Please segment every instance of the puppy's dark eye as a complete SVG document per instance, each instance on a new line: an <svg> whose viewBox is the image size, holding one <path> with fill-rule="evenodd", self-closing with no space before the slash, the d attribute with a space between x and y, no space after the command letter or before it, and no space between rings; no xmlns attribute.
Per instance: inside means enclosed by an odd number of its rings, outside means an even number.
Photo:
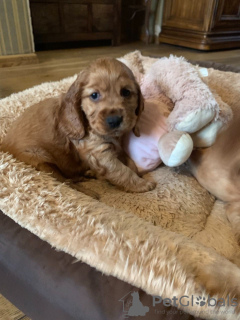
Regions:
<svg viewBox="0 0 240 320"><path fill-rule="evenodd" d="M129 90L125 88L121 89L121 92L120 93L122 97L129 97L131 94L130 90Z"/></svg>
<svg viewBox="0 0 240 320"><path fill-rule="evenodd" d="M97 92L95 92L90 95L91 100L96 101L98 101L100 97L100 94Z"/></svg>

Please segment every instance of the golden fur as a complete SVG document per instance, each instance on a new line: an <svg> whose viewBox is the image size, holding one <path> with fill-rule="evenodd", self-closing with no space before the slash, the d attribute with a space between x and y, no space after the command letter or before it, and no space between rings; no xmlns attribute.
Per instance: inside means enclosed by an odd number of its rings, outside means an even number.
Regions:
<svg viewBox="0 0 240 320"><path fill-rule="evenodd" d="M226 202L226 211L228 218L232 225L239 242L240 240L240 152L239 154L240 146L240 109L233 106L233 113L234 115L227 129L222 132L218 137L214 145L210 148L194 151L190 159L191 169L192 172L202 186L203 186L210 192L219 199Z"/></svg>
<svg viewBox="0 0 240 320"><path fill-rule="evenodd" d="M114 59L99 59L80 73L75 81L66 93L59 97L48 99L30 107L15 121L3 141L2 150L10 153L20 160L35 167L39 170L52 173L58 180L63 181L70 179L76 182L90 169L98 176L103 177L112 183L130 192L145 192L154 188L155 184L139 177L130 167L135 170L135 166L123 153L121 146L121 139L124 133L131 130L138 136L137 120L143 109L143 99L138 85L130 69L122 63ZM71 186L76 189L92 196L97 197L95 193L71 182Z"/></svg>

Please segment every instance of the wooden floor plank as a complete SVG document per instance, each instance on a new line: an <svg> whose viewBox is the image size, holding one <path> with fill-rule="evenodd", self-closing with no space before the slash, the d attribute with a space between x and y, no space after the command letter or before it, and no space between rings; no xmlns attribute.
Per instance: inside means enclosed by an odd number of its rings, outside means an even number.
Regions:
<svg viewBox="0 0 240 320"><path fill-rule="evenodd" d="M0 319L3 320L29 320L31 319L26 316L24 314L24 313L19 310L12 304L0 294Z"/></svg>

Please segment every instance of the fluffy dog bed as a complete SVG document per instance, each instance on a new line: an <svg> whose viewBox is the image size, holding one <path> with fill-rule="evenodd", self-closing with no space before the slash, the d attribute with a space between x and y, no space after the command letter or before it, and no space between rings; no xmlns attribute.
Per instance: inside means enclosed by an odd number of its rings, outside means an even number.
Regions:
<svg viewBox="0 0 240 320"><path fill-rule="evenodd" d="M224 203L217 201L190 176L184 168L170 169L163 166L148 175L158 183L156 190L142 194L132 194L123 192L104 181L91 180L84 182L85 186L98 192L102 198L99 202L60 183L47 174L40 172L16 160L6 153L0 153L0 209L16 222L50 244L58 250L62 250L106 274L111 275L141 288L149 294L171 299L175 296L179 299L184 296L177 307L196 316L209 319L240 319L240 272L238 265L239 248L225 215ZM25 108L48 97L55 96L67 90L76 77L71 77L58 82L46 83L11 96L0 101L0 142L13 120L22 113ZM209 86L213 89L231 106L237 107L240 100L240 74L209 69ZM141 66L145 71L156 59L143 57L138 53L133 53L127 57L135 68ZM218 306L214 305L213 300L201 304L201 301L207 301L209 297L216 300L221 299ZM237 306L232 306L231 299L235 299Z"/></svg>

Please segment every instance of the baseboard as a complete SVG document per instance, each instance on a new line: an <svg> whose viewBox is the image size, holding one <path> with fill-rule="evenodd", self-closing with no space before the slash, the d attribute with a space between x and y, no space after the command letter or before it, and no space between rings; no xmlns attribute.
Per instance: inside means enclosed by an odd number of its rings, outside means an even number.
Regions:
<svg viewBox="0 0 240 320"><path fill-rule="evenodd" d="M0 68L5 67L10 67L22 65L35 64L39 62L36 53L32 53L30 54L26 54L12 55L0 56Z"/></svg>

